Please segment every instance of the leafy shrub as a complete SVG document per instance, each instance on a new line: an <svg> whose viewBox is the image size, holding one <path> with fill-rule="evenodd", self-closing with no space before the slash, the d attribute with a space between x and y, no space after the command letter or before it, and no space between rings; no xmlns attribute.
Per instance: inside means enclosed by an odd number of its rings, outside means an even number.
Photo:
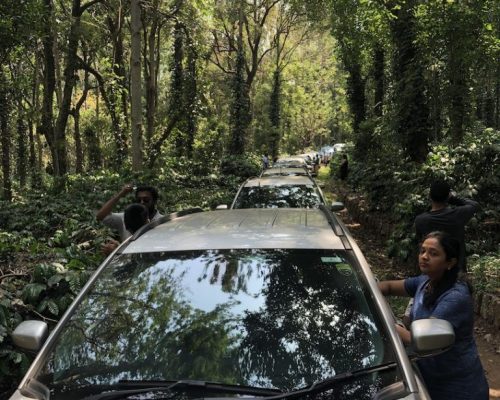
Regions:
<svg viewBox="0 0 500 400"><path fill-rule="evenodd" d="M472 276L473 283L475 288L478 292L492 292L494 293L500 289L500 258L498 254L492 254L494 253L481 256L475 254L468 258L468 270Z"/></svg>
<svg viewBox="0 0 500 400"><path fill-rule="evenodd" d="M381 211L387 214L394 223L394 229L387 245L389 255L407 261L416 259L417 244L415 238L413 224L415 217L429 207L429 189L431 182L437 179L446 179L458 195L478 200L482 208L476 215L476 223L469 224L466 228L469 235L474 231L480 230L485 221L498 219L498 199L496 195L500 190L500 136L497 131L476 127L473 131L469 132L461 145L452 148L441 144L433 146L425 163L421 165L405 160L402 155L393 149L373 157L358 158L350 162L350 182L355 188L359 188L367 195L371 211ZM489 235L490 239L470 240L468 252L479 252L492 251L499 236Z"/></svg>
<svg viewBox="0 0 500 400"><path fill-rule="evenodd" d="M259 157L255 155L250 155L248 156L230 156L223 159L221 163L221 173L224 175L232 175L243 178L248 178L254 176L259 175L261 171L261 161Z"/></svg>
<svg viewBox="0 0 500 400"><path fill-rule="evenodd" d="M157 187L160 193L159 210L165 213L192 207L212 208L219 204L230 202L243 178L235 175L221 175L217 168L206 166L199 160L164 158L164 163L153 171L135 173L125 168L119 173L102 170L89 175L68 175L61 190L34 189L18 194L14 203L0 201L0 218L2 225L0 232L0 261L2 268L0 275L0 393L13 388L31 363L32 357L19 351L12 343L9 336L20 322L27 319L44 319L53 326L72 301L92 272L104 260L99 248L113 233L95 220L95 211L127 182L146 183ZM247 170L258 171L259 160L254 157L247 160ZM124 208L134 198L130 196L121 200L116 209Z"/></svg>
<svg viewBox="0 0 500 400"><path fill-rule="evenodd" d="M89 278L89 271L67 269L62 264L56 263L47 264L42 262L36 266L31 273L3 275L0 288L0 373L1 381L15 383L21 376L25 374L32 360L32 356L21 351L13 345L10 335L19 323L26 319L44 319L48 324L53 326L71 303L76 295ZM30 279L27 283L26 278Z"/></svg>

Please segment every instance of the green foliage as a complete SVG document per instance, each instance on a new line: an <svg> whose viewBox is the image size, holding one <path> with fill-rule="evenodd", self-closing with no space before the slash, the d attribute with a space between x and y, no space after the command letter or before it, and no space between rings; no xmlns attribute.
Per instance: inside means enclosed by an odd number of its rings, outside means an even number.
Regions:
<svg viewBox="0 0 500 400"><path fill-rule="evenodd" d="M243 178L247 178L253 176L259 175L261 168L261 162L259 156L255 155L247 155L245 156L230 156L226 157L222 160L221 167L221 173L224 175L232 175L237 176Z"/></svg>
<svg viewBox="0 0 500 400"><path fill-rule="evenodd" d="M475 254L469 258L468 269L472 276L474 287L479 293L486 292L497 292L500 288L500 257L498 253L493 253L482 256Z"/></svg>
<svg viewBox="0 0 500 400"><path fill-rule="evenodd" d="M11 343L10 335L17 325L24 319L43 319L51 325L55 323L55 318L59 318L71 303L76 295L89 278L89 271L73 270L64 267L59 263L44 263L36 265L31 273L27 270L25 274L15 273L3 275L0 284L0 375L2 381L15 383L26 371L32 360L32 356L21 352ZM8 389L4 385L2 389Z"/></svg>
<svg viewBox="0 0 500 400"><path fill-rule="evenodd" d="M431 182L437 179L446 179L458 195L477 200L483 208L477 214L475 220L468 224L467 229L470 238L468 252L482 252L494 249L496 240L495 235L484 234L486 225L491 221L498 220L498 198L494 195L500 191L500 145L498 131L477 127L466 135L465 139L460 146L452 147L439 144L432 148L424 164L411 163L403 157L401 153L393 152L388 154L387 148L379 153L378 157L372 156L361 159L357 156L350 164L350 181L354 186L362 189L368 195L369 211L380 211L389 214L395 228L387 244L389 256L405 260L415 260L417 245L415 238L413 223L416 216L426 210L429 206L428 192Z"/></svg>
<svg viewBox="0 0 500 400"><path fill-rule="evenodd" d="M219 204L230 204L243 177L260 173L260 158L254 154L247 157L236 157L232 159L232 169L241 176L222 174L218 171L219 163L217 159L208 161L197 159L162 157L160 167L155 171L139 174L125 169L119 173L99 171L92 175L67 175L62 190L55 191L49 182L44 190L33 189L24 193L17 193L15 203L0 203L0 219L4 222L0 231L0 261L2 268L0 275L0 369L0 392L11 388L2 382L16 382L24 374L32 359L13 346L9 335L21 321L28 319L45 319L51 326L59 319L104 257L99 248L113 233L95 220L94 212L127 182L150 184L158 188L160 195L158 207L161 212L165 213L191 207L213 208ZM124 207L134 199L130 196L118 204L116 208Z"/></svg>

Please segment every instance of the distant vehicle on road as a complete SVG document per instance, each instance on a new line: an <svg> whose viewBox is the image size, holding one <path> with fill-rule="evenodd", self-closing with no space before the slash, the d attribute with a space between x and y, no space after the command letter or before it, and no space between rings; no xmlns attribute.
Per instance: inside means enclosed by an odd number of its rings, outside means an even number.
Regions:
<svg viewBox="0 0 500 400"><path fill-rule="evenodd" d="M265 170L261 173L261 177L265 176L278 175L293 175L310 176L309 170L305 167L288 167L274 166Z"/></svg>
<svg viewBox="0 0 500 400"><path fill-rule="evenodd" d="M334 152L340 152L344 151L347 145L344 143L337 143L333 145Z"/></svg>
<svg viewBox="0 0 500 400"><path fill-rule="evenodd" d="M230 208L232 209L251 208L317 208L321 204L325 205L326 201L321 190L314 180L308 176L288 176L275 175L271 176L265 176L258 178L251 178L242 184Z"/></svg>
<svg viewBox="0 0 500 400"><path fill-rule="evenodd" d="M290 156L286 157L279 158L274 164L273 162L273 167L277 167L298 168L306 168L313 176L314 172L314 166L312 162L308 160L304 157L298 156Z"/></svg>

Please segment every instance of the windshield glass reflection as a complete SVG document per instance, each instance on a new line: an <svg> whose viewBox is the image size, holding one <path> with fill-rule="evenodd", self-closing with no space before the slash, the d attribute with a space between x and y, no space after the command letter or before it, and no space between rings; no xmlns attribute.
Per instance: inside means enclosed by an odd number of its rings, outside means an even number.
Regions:
<svg viewBox="0 0 500 400"><path fill-rule="evenodd" d="M233 208L239 209L242 208L317 208L323 202L319 193L313 186L299 185L285 185L281 186L277 186L243 187L236 200Z"/></svg>
<svg viewBox="0 0 500 400"><path fill-rule="evenodd" d="M343 254L324 250L236 250L120 255L103 272L71 318L58 339L49 359L36 379L53 389L55 395L83 385L108 384L124 379L166 380L193 379L291 390L343 372L380 364L395 359L377 320L365 298L366 294L355 268ZM382 384L376 376L365 380L366 385Z"/></svg>

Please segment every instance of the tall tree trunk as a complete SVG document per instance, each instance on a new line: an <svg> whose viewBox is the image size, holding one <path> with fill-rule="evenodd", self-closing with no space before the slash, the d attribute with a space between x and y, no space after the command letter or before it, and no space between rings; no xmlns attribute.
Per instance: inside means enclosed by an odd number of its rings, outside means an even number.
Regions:
<svg viewBox="0 0 500 400"><path fill-rule="evenodd" d="M63 75L61 70L62 66L62 59L59 46L57 41L57 37L58 33L54 30L52 31L53 39L53 47L52 51L54 58L55 62L54 66L55 66L55 97L57 108L61 107L63 96Z"/></svg>
<svg viewBox="0 0 500 400"><path fill-rule="evenodd" d="M500 128L500 66L497 65L495 82L495 98L494 105L495 103L494 122L494 126L498 131Z"/></svg>
<svg viewBox="0 0 500 400"><path fill-rule="evenodd" d="M380 117L383 115L384 95L385 86L384 88L385 63L385 54L384 50L379 43L374 50L374 79L375 83L374 110L375 116Z"/></svg>
<svg viewBox="0 0 500 400"><path fill-rule="evenodd" d="M132 166L134 171L140 170L142 166L142 108L141 53L141 31L142 27L141 20L141 10L139 0L131 0L131 56L130 60L131 68L131 117L132 139Z"/></svg>
<svg viewBox="0 0 500 400"><path fill-rule="evenodd" d="M460 68L456 68L450 80L450 85L451 105L449 114L450 118L450 134L453 144L457 145L462 142L464 134L464 124L466 116L466 107L465 102L466 92L468 89L462 75L464 75Z"/></svg>
<svg viewBox="0 0 500 400"><path fill-rule="evenodd" d="M80 98L75 105L75 106L70 112L73 117L74 121L74 133L75 153L76 157L75 164L75 169L76 173L82 173L84 169L83 167L84 161L83 149L80 130L80 112L81 108L85 102L90 89L88 80L89 72L85 70L84 81L84 85L81 97Z"/></svg>
<svg viewBox="0 0 500 400"><path fill-rule="evenodd" d="M278 156L279 152L280 141L281 109L281 74L278 65L276 65L276 68L273 74L273 85L271 94L270 105L270 114L269 116L272 128L270 133L269 144L269 151L273 160Z"/></svg>
<svg viewBox="0 0 500 400"><path fill-rule="evenodd" d="M73 136L75 145L75 157L76 155L75 164L75 173L83 173L83 151L81 139L80 128L80 115L79 110L75 110L73 114L74 126Z"/></svg>
<svg viewBox="0 0 500 400"><path fill-rule="evenodd" d="M73 0L72 5L72 20L68 40L66 56L66 63L64 71L64 84L62 101L55 128L56 150L58 154L59 167L56 174L62 176L66 174L68 170L67 159L67 152L66 129L68 118L71 111L71 104L74 87L76 83L76 73L78 60L77 55L80 32L81 4L81 0Z"/></svg>
<svg viewBox="0 0 500 400"><path fill-rule="evenodd" d="M249 125L251 121L249 88L246 82L245 75L245 57L243 43L243 1L239 0L239 27L237 48L236 71L233 83L233 102L231 110L231 124L232 130L231 135L230 154L237 155L244 154Z"/></svg>
<svg viewBox="0 0 500 400"><path fill-rule="evenodd" d="M33 85L31 97L31 102L33 106L33 112L30 113L28 119L28 135L29 157L29 168L31 184L34 187L39 187L41 184L41 166L37 161L36 152L35 135L38 136L38 121L35 115L37 115L39 111L39 94L38 94L40 82L39 76L40 66L40 58L37 56L35 63L35 68L33 72Z"/></svg>
<svg viewBox="0 0 500 400"><path fill-rule="evenodd" d="M353 129L358 134L360 125L366 118L366 108L365 85L365 80L362 76L360 63L353 62L349 65L345 65L349 75L347 83L348 85L347 91L350 108L353 115Z"/></svg>
<svg viewBox="0 0 500 400"><path fill-rule="evenodd" d="M411 160L420 163L426 160L428 149L428 144L430 135L429 120L429 111L425 95L425 82L423 76L423 66L416 47L416 31L414 11L414 0L403 3L401 10L396 11L396 18L392 21L391 28L392 37L395 49L395 56L393 65L394 71L396 106L395 114L396 120L396 132L404 150Z"/></svg>
<svg viewBox="0 0 500 400"><path fill-rule="evenodd" d="M160 38L161 32L159 28L158 13L154 13L148 32L146 27L144 27L144 74L146 107L145 147L149 148L151 144L154 133L158 94L157 76L160 54ZM155 0L152 6L153 10L157 10L159 0Z"/></svg>
<svg viewBox="0 0 500 400"><path fill-rule="evenodd" d="M30 181L32 187L37 188L41 186L40 166L37 162L36 151L35 139L35 135L37 135L36 130L33 123L29 122L28 129L28 136L29 156L28 160Z"/></svg>
<svg viewBox="0 0 500 400"><path fill-rule="evenodd" d="M171 89L170 112L172 116L176 116L179 120L177 132L175 138L175 149L177 157L185 154L185 145L184 130L185 126L183 117L184 111L184 69L183 65L184 55L184 35L182 25L180 22L176 22L174 29L174 37L172 67Z"/></svg>
<svg viewBox="0 0 500 400"><path fill-rule="evenodd" d="M107 19L108 28L113 42L113 71L117 78L117 82L111 85L105 96L104 80L99 81L101 93L110 114L116 146L115 151L115 156L113 162L117 168L124 164L123 163L126 157L128 150L127 136L128 128L128 100L129 90L127 80L124 57L123 42L123 36L124 10L119 6L113 19L110 15Z"/></svg>
<svg viewBox="0 0 500 400"><path fill-rule="evenodd" d="M185 86L185 94L186 124L185 133L186 147L185 151L187 157L192 158L193 149L197 127L197 119L196 114L198 93L197 92L197 55L194 47L195 45L189 36L188 39L188 49Z"/></svg>
<svg viewBox="0 0 500 400"><path fill-rule="evenodd" d="M429 101L429 118L431 134L430 135L429 140L442 140L443 122L443 105L442 84L442 80L440 76L440 71L434 70L430 72L430 85L428 93Z"/></svg>
<svg viewBox="0 0 500 400"><path fill-rule="evenodd" d="M8 91L8 86L3 69L3 66L0 66L0 131L2 151L2 171L3 179L2 196L4 200L11 201L12 199L11 171L10 164L10 144L11 142L9 126L10 102L11 100Z"/></svg>
<svg viewBox="0 0 500 400"><path fill-rule="evenodd" d="M125 140L125 136L123 130L123 126L120 122L120 119L118 115L119 111L114 101L115 99L113 90L110 90L109 95L106 89L106 85L104 79L100 74L100 73L93 68L88 64L82 61L82 67L94 76L98 83L99 88L99 92L103 99L109 114L116 143L114 158L112 162L115 167L119 167L123 165L124 158L127 151L127 144ZM96 111L96 118L99 119L99 102L97 102Z"/></svg>
<svg viewBox="0 0 500 400"><path fill-rule="evenodd" d="M87 127L84 131L84 137L86 142L88 159L87 163L89 171L94 171L100 169L103 165L103 160L101 151L99 138L96 133L94 127Z"/></svg>
<svg viewBox="0 0 500 400"><path fill-rule="evenodd" d="M43 58L44 63L43 74L43 94L41 118L41 124L40 129L48 144L51 153L53 170L59 173L58 168L59 164L58 159L58 153L55 146L54 130L53 121L54 117L53 112L53 103L55 88L55 61L53 51L53 32L52 34L53 9L52 0L44 0L44 16L43 35L42 40L44 57Z"/></svg>
<svg viewBox="0 0 500 400"><path fill-rule="evenodd" d="M27 128L25 121L25 116L21 114L18 114L17 121L17 164L16 169L20 187L24 189L26 185L27 169L27 148L26 144ZM19 106L19 113L23 109Z"/></svg>
<svg viewBox="0 0 500 400"><path fill-rule="evenodd" d="M64 81L63 96L55 128L56 152L57 150L59 164L58 175L62 176L66 174L68 170L67 159L67 152L66 129L69 116L71 112L71 105L73 93L77 78L76 73L79 63L78 52L78 48L81 32L81 17L83 13L87 8L102 0L90 0L82 6L80 0L72 0L72 9L71 16L72 18L68 40L66 55L66 63L64 71Z"/></svg>

